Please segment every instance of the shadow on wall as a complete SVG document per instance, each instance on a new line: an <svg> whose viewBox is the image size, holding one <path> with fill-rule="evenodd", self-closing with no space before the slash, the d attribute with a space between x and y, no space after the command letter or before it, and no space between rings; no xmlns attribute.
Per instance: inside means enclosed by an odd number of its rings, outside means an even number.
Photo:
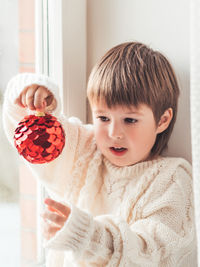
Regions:
<svg viewBox="0 0 200 267"><path fill-rule="evenodd" d="M3 128L2 122L2 118L0 115L0 202L14 202L18 201L19 191L18 171L17 162L17 158L15 154L14 147L13 149L7 140L7 139L4 133ZM0 95L0 114L2 114L2 95Z"/></svg>

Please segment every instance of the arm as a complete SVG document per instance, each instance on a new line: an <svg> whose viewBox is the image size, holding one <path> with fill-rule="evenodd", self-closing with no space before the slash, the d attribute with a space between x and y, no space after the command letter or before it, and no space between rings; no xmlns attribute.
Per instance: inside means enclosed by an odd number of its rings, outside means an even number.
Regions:
<svg viewBox="0 0 200 267"><path fill-rule="evenodd" d="M46 244L47 247L60 250L72 250L74 254L74 258L80 261L97 264L99 266L104 266L108 263L108 266L138 266L147 267L166 266L181 266L181 260L184 259L184 255L191 253L195 248L194 242L195 238L193 215L192 192L191 177L180 167L173 176L169 186L166 190L164 194L160 195L152 201L150 201L143 207L141 212L142 216L137 220L128 222L112 215L105 215L94 217L78 208L72 205L70 216L64 225Z"/></svg>
<svg viewBox="0 0 200 267"><path fill-rule="evenodd" d="M77 155L82 154L90 149L90 146L93 135L92 130L88 127L84 127L78 119L68 119L64 116L60 116L61 109L58 86L47 76L30 73L23 73L12 78L7 87L4 98L3 111L3 117L4 129L8 139L14 147L13 134L14 136L14 131L18 123L23 117L36 109L36 107L31 107L28 103L28 108L26 108L27 103L24 98L30 99L29 98L32 93L30 87L34 87L36 85L45 88L56 101L57 105L54 111L54 115L58 117L59 121L62 123L66 136L65 146L60 156L53 161L47 164L31 164L21 157L20 157L31 170L36 178L40 180L49 192L57 196L62 198L69 188L69 184L73 184L72 177L72 170L77 160ZM47 101L45 111L52 108L51 102L48 106L48 98ZM25 89L29 87L30 95L27 97L28 93ZM27 94L23 94L25 91ZM49 95L47 92L47 98ZM33 99L30 101L34 102ZM36 98L37 100L38 94Z"/></svg>

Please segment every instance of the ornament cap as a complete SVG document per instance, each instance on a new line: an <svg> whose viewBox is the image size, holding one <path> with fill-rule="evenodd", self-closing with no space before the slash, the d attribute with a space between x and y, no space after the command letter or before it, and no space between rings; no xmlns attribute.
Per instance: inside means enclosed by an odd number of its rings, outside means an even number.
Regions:
<svg viewBox="0 0 200 267"><path fill-rule="evenodd" d="M45 113L41 111L36 111L35 116L41 117L45 116Z"/></svg>

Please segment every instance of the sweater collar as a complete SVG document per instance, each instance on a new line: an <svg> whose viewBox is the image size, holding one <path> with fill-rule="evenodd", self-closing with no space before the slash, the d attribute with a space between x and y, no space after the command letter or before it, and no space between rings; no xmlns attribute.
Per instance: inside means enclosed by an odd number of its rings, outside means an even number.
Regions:
<svg viewBox="0 0 200 267"><path fill-rule="evenodd" d="M115 176L116 177L122 178L126 177L126 178L140 175L141 174L146 170L159 163L165 159L161 156L158 156L156 159L140 162L130 166L120 167L113 165L109 160L104 157L103 160L105 168L107 173L113 176L114 174Z"/></svg>

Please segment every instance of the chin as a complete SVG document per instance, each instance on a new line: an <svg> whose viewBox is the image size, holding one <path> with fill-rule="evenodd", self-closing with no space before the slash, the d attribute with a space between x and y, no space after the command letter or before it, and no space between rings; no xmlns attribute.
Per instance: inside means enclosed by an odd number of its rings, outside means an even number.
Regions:
<svg viewBox="0 0 200 267"><path fill-rule="evenodd" d="M124 167L128 165L123 164L115 163L110 162L117 167Z"/></svg>

